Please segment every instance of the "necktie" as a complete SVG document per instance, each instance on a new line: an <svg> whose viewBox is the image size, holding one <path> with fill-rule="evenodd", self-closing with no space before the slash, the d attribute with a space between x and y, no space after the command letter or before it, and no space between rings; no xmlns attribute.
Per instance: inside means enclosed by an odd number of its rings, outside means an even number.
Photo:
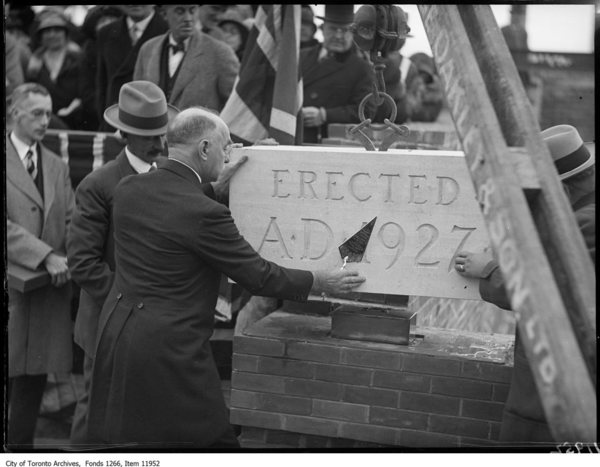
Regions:
<svg viewBox="0 0 600 467"><path fill-rule="evenodd" d="M130 33L132 41L132 43L134 46L138 39L138 35L139 29L137 25L135 23L131 26Z"/></svg>
<svg viewBox="0 0 600 467"><path fill-rule="evenodd" d="M35 179L37 174L37 170L33 159L34 154L30 147L27 152L25 158L26 156L26 167L27 171L32 178Z"/></svg>
<svg viewBox="0 0 600 467"><path fill-rule="evenodd" d="M181 52L185 53L185 47L184 42L181 42L175 45L171 43L170 46L173 54L175 54L179 52Z"/></svg>

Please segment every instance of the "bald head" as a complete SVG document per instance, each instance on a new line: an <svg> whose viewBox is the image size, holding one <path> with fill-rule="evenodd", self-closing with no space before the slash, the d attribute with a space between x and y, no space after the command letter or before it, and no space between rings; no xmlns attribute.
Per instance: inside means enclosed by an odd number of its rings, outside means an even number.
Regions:
<svg viewBox="0 0 600 467"><path fill-rule="evenodd" d="M211 135L217 128L220 124L225 125L218 115L207 109L200 107L191 107L180 112L170 123L167 133L167 140L170 147L195 144Z"/></svg>
<svg viewBox="0 0 600 467"><path fill-rule="evenodd" d="M229 131L224 121L215 113L208 109L199 107L192 107L181 112L171 121L167 134L167 139L169 146L169 157L185 163L197 171L203 181L215 181L222 170L224 164L228 162L231 143Z"/></svg>

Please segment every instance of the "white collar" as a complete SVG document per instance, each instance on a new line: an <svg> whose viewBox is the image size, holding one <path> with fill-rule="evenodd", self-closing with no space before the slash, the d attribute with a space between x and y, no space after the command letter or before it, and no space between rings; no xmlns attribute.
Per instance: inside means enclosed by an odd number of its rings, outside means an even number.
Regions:
<svg viewBox="0 0 600 467"><path fill-rule="evenodd" d="M126 17L127 27L130 31L134 23L137 27L139 31L139 35L141 36L145 30L148 24L152 19L155 13L153 10L150 15L146 18L138 22L133 21L129 16Z"/></svg>
<svg viewBox="0 0 600 467"><path fill-rule="evenodd" d="M322 46L319 52L318 57L318 61L320 61L327 57L328 53L329 53L327 49L323 46Z"/></svg>
<svg viewBox="0 0 600 467"><path fill-rule="evenodd" d="M138 173L145 173L149 171L152 166L156 167L156 164L154 163L151 164L143 160L136 156L129 150L126 145L125 150L126 156L130 164L134 169Z"/></svg>
<svg viewBox="0 0 600 467"><path fill-rule="evenodd" d="M186 52L188 49L189 42L191 38L192 37L189 37L185 39L184 38L183 42L185 50ZM177 45L178 44L173 37L173 36L170 32L169 34L169 44L173 45Z"/></svg>
<svg viewBox="0 0 600 467"><path fill-rule="evenodd" d="M201 183L202 183L201 177L200 176L192 167L185 163L177 159L173 158L169 158L169 160L172 160L177 162L185 166L191 170L196 176L200 184Z"/></svg>
<svg viewBox="0 0 600 467"><path fill-rule="evenodd" d="M27 153L31 148L35 156L37 154L36 148L37 144L35 142L30 146L24 142L13 132L10 133L10 138L21 160L23 162Z"/></svg>

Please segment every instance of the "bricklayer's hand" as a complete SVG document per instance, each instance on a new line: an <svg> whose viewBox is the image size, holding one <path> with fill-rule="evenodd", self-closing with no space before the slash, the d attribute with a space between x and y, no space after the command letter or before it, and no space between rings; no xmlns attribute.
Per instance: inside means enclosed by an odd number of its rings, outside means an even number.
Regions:
<svg viewBox="0 0 600 467"><path fill-rule="evenodd" d="M493 261L493 258L490 250L485 250L481 253L474 253L466 251L462 251L457 254L454 262L456 271L460 274L466 277L479 278L485 277L488 264Z"/></svg>

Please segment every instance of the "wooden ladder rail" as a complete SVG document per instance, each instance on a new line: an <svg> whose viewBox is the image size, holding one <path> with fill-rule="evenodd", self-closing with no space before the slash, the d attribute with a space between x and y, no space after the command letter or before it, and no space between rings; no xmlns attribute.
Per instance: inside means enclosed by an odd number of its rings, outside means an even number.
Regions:
<svg viewBox="0 0 600 467"><path fill-rule="evenodd" d="M419 9L462 145L492 245L498 259L535 381L551 431L556 441L593 442L597 441L596 424L595 361L595 271L551 158L507 47L489 7L485 5L418 5ZM523 170L517 173L513 164L516 155Z"/></svg>

